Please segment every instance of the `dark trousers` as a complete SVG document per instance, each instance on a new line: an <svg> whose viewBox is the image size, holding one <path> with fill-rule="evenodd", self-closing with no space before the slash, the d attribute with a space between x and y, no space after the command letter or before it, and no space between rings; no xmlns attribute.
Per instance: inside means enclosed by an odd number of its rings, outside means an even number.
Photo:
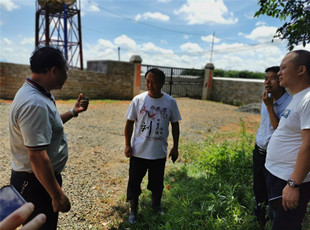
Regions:
<svg viewBox="0 0 310 230"><path fill-rule="evenodd" d="M268 203L268 196L266 182L266 167L265 169L266 152L264 152L257 147L257 145L256 145L254 150L253 151L253 189L255 197L256 203L257 204L259 204L264 203L266 206Z"/></svg>
<svg viewBox="0 0 310 230"><path fill-rule="evenodd" d="M271 209L273 214L272 223L272 230L294 230L301 229L301 225L307 209L307 205L310 199L310 182L302 184L299 190L300 194L299 205L296 209L292 210L285 211L282 207L278 208L273 206L271 202L269 206ZM282 191L287 184L287 181L281 179L273 175L267 170L267 178L266 176L267 181L268 193L269 199L280 196L282 195Z"/></svg>
<svg viewBox="0 0 310 230"><path fill-rule="evenodd" d="M141 193L141 183L148 170L148 183L147 188L154 194L160 194L160 198L164 187L164 175L166 158L153 160L144 159L135 157L131 157L130 160L129 174L129 178L127 190L127 200L132 200L130 199L137 198Z"/></svg>
<svg viewBox="0 0 310 230"><path fill-rule="evenodd" d="M52 205L52 200L51 198L45 189L37 179L34 173L18 172L12 171L11 177L10 184L14 186L18 192L22 195L27 202L31 202L34 204L35 208L34 212L31 215L26 222L26 223L36 216L38 214L43 212L46 216L46 223L40 229L47 230L56 230L57 228L58 216L58 212L54 213ZM62 183L62 178L60 173L55 175L58 182L61 187Z"/></svg>

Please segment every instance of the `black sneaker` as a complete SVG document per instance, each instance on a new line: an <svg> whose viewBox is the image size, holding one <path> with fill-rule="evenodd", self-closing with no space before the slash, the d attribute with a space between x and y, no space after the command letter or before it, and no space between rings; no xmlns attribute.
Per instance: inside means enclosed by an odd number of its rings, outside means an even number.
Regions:
<svg viewBox="0 0 310 230"><path fill-rule="evenodd" d="M130 211L129 215L129 219L128 219L130 224L134 225L136 223L137 219L137 214L131 211Z"/></svg>

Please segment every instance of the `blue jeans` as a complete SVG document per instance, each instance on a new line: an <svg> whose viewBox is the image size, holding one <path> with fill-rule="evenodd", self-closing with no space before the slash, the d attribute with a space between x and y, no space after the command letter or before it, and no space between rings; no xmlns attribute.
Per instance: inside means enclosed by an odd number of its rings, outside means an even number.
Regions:
<svg viewBox="0 0 310 230"><path fill-rule="evenodd" d="M34 173L18 172L12 171L10 184L14 186L18 192L22 195L27 202L31 202L34 204L35 208L34 212L31 215L26 222L26 223L36 216L38 213L43 213L47 216L46 221L44 225L39 229L50 230L56 230L57 228L58 216L58 212L54 212L52 205L52 200L50 196L45 189L37 179ZM56 179L61 187L62 183L62 178L60 173L55 174Z"/></svg>
<svg viewBox="0 0 310 230"><path fill-rule="evenodd" d="M299 205L296 209L292 210L284 211L283 207L279 208L272 206L271 202L269 206L271 209L273 214L272 217L272 230L296 230L301 229L302 222L307 210L307 205L310 199L310 182L302 184L299 190L300 192ZM273 175L267 170L267 174L266 176L268 193L269 199L280 196L282 195L282 191L287 184L287 182Z"/></svg>

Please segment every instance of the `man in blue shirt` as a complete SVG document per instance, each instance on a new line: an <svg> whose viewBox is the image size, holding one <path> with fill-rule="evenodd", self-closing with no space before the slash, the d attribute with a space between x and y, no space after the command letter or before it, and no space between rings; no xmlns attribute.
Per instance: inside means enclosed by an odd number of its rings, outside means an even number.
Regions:
<svg viewBox="0 0 310 230"><path fill-rule="evenodd" d="M254 208L255 214L260 225L264 226L267 220L266 215L266 206L268 203L268 195L266 185L265 175L266 171L264 164L266 159L266 150L271 136L276 129L278 125L280 119L285 109L292 99L292 97L287 93L285 89L279 85L279 79L277 75L280 69L277 65L266 69L265 71L266 75L264 83L265 91L263 95L263 99L261 109L261 119L260 126L257 133L256 138L255 147L253 151L253 187L256 203Z"/></svg>

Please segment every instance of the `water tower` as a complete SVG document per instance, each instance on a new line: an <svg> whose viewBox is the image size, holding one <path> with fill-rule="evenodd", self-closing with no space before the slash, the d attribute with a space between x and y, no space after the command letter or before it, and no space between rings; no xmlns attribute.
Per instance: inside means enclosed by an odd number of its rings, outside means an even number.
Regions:
<svg viewBox="0 0 310 230"><path fill-rule="evenodd" d="M69 67L72 69L79 69L83 70L82 40L81 29L80 2L80 0L78 5L77 0L37 0L36 2L35 43L35 47L42 46L50 46L57 47L62 51L68 62Z"/></svg>

